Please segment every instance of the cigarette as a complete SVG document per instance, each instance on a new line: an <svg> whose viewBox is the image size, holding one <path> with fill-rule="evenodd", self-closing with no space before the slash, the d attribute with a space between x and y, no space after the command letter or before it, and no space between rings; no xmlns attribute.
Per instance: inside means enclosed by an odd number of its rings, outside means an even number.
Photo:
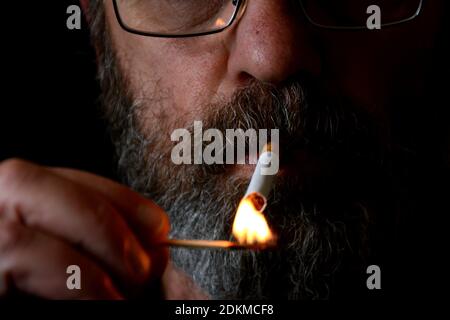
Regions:
<svg viewBox="0 0 450 320"><path fill-rule="evenodd" d="M267 204L267 199L273 187L274 180L275 178L275 174L268 174L268 168L275 162L273 161L278 161L278 156L276 152L276 148L271 144L267 144L264 148L258 160L255 170L253 174L246 192L243 198L249 197L255 206L258 211L263 211Z"/></svg>
<svg viewBox="0 0 450 320"><path fill-rule="evenodd" d="M173 239L169 239L161 243L162 246L179 247L188 248L211 249L218 249L241 250L262 250L271 247L271 243L265 244L241 244L234 242L222 240L189 240Z"/></svg>
<svg viewBox="0 0 450 320"><path fill-rule="evenodd" d="M258 160L255 170L243 199L247 199L251 201L255 209L261 212L264 210L267 204L267 199L272 189L275 173L268 174L270 168L274 161L278 161L278 155L275 148L270 144L267 144L264 148ZM204 240L182 239L169 239L159 244L162 246L177 247L197 249L216 249L239 250L262 250L274 247L276 243L275 237L265 242L259 243L240 243L222 240Z"/></svg>

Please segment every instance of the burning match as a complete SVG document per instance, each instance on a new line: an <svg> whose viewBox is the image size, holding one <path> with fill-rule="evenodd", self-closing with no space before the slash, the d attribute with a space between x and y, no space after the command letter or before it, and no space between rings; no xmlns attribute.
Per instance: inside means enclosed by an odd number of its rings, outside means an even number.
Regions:
<svg viewBox="0 0 450 320"><path fill-rule="evenodd" d="M232 235L238 240L235 242L220 240L190 240L170 239L161 244L173 247L196 248L211 249L247 250L261 250L276 246L276 238L270 229L264 216L263 212L267 205L267 199L272 189L274 180L275 174L269 174L267 170L274 161L279 161L277 151L268 143L264 148L259 158L247 190L238 207L233 225Z"/></svg>
<svg viewBox="0 0 450 320"><path fill-rule="evenodd" d="M263 250L273 246L268 243L248 245L250 244L242 244L234 242L222 240L188 240L170 239L165 242L161 244L172 247L194 248L207 249L218 249L241 250Z"/></svg>

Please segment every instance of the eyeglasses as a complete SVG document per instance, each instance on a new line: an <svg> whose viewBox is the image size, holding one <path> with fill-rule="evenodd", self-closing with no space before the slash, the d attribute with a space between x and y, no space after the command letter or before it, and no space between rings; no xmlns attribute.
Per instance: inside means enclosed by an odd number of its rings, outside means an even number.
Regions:
<svg viewBox="0 0 450 320"><path fill-rule="evenodd" d="M121 27L127 31L132 33L146 36L174 38L202 36L221 32L229 27L244 14L248 0L112 0L117 19ZM298 4L307 20L313 25L320 28L346 30L361 30L367 28L366 22L369 17L368 8L373 5L377 5L381 11L381 27L391 26L413 20L421 13L424 0L292 0L294 4Z"/></svg>

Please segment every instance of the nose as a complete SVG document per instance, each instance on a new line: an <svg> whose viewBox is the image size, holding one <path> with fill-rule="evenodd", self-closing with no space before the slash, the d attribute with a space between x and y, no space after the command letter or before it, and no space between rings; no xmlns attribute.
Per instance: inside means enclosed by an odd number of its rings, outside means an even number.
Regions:
<svg viewBox="0 0 450 320"><path fill-rule="evenodd" d="M252 79L276 85L281 83L299 72L308 72L314 74L320 73L320 60L312 45L311 37L306 30L305 18L299 14L300 10L292 6L294 1L286 0L247 0L246 11L233 31L234 36L229 49L228 69L229 75L234 81L242 84Z"/></svg>

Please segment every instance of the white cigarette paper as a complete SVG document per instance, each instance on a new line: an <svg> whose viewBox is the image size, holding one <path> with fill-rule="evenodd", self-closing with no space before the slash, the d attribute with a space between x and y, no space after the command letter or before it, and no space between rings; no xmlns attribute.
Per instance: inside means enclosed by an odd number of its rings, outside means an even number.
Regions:
<svg viewBox="0 0 450 320"><path fill-rule="evenodd" d="M279 165L278 146L274 144L267 144L264 148L259 158L254 172L244 197L246 197L254 193L263 196L265 201L267 199L272 189L275 176L278 172Z"/></svg>

